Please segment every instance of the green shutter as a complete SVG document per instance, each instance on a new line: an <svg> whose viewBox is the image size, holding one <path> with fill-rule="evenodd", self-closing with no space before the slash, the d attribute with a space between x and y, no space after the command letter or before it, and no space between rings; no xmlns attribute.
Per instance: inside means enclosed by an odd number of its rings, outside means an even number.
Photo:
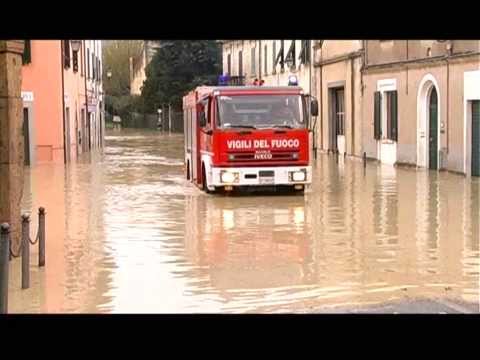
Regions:
<svg viewBox="0 0 480 360"><path fill-rule="evenodd" d="M391 94L391 112L390 116L391 120L390 125L391 123L391 140L398 141L398 116L397 95L397 91L392 91Z"/></svg>
<svg viewBox="0 0 480 360"><path fill-rule="evenodd" d="M25 40L24 43L24 50L22 59L22 63L23 65L31 63L31 40Z"/></svg>
<svg viewBox="0 0 480 360"><path fill-rule="evenodd" d="M381 93L377 91L374 94L374 138L377 140L381 139Z"/></svg>

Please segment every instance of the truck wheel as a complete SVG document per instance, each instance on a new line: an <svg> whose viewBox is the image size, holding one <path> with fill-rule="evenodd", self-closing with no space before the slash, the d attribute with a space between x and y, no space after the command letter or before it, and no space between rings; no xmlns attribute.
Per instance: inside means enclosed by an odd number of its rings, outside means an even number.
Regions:
<svg viewBox="0 0 480 360"><path fill-rule="evenodd" d="M202 189L205 193L209 194L212 192L208 189L207 184L207 180L205 167L202 163Z"/></svg>

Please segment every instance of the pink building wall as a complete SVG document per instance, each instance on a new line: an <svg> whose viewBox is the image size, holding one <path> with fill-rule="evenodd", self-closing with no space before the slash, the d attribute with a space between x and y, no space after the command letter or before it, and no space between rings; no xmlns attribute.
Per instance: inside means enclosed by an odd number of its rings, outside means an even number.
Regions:
<svg viewBox="0 0 480 360"><path fill-rule="evenodd" d="M85 107L85 74L83 54L83 45L82 51L78 53L78 71L73 72L73 55L70 48L70 66L65 68L62 53L62 40L31 40L31 63L23 65L22 74L22 92L29 92L33 94L33 101L24 102L24 106L31 108L32 129L31 140L35 153L35 163L50 162L64 163L64 142L66 141L68 149L67 156L67 162L74 161L83 150L79 144L79 133L84 136L81 130L81 109ZM69 117L65 116L65 140L64 137L64 107L66 114L68 109Z"/></svg>
<svg viewBox="0 0 480 360"><path fill-rule="evenodd" d="M33 112L33 121L35 130L32 139L36 152L35 156L38 163L45 162L63 162L64 158L63 145L62 89L61 66L61 40L35 40L31 42L31 63L24 65L22 69L22 92L33 92L33 100L32 104Z"/></svg>

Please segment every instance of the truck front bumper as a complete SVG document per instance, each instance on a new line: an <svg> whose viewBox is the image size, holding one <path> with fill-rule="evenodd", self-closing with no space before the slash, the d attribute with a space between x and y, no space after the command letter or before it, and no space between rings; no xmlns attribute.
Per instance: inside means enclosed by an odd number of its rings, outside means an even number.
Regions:
<svg viewBox="0 0 480 360"><path fill-rule="evenodd" d="M312 173L311 166L284 166L280 167L256 167L226 168L212 167L212 183L208 185L217 187L232 186L261 186L284 185L306 185L311 183Z"/></svg>

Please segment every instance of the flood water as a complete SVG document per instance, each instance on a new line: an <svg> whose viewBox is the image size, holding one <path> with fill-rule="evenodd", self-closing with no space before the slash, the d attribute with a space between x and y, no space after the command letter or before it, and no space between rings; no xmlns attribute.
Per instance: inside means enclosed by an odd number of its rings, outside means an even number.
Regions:
<svg viewBox="0 0 480 360"><path fill-rule="evenodd" d="M32 248L31 289L21 290L19 258L11 262L9 311L15 313L116 313L307 312L334 306L355 307L409 298L454 299L479 304L479 181L450 173L382 166L372 162L364 169L361 161L319 155L314 167L314 183L305 196L274 195L225 196L204 194L183 179L183 135L170 135L152 131L124 131L107 133L104 154L91 154L72 165L37 165L27 172L23 209L32 213L31 236L37 231L37 207L44 206L47 212L46 268L37 268L37 248Z"/></svg>

